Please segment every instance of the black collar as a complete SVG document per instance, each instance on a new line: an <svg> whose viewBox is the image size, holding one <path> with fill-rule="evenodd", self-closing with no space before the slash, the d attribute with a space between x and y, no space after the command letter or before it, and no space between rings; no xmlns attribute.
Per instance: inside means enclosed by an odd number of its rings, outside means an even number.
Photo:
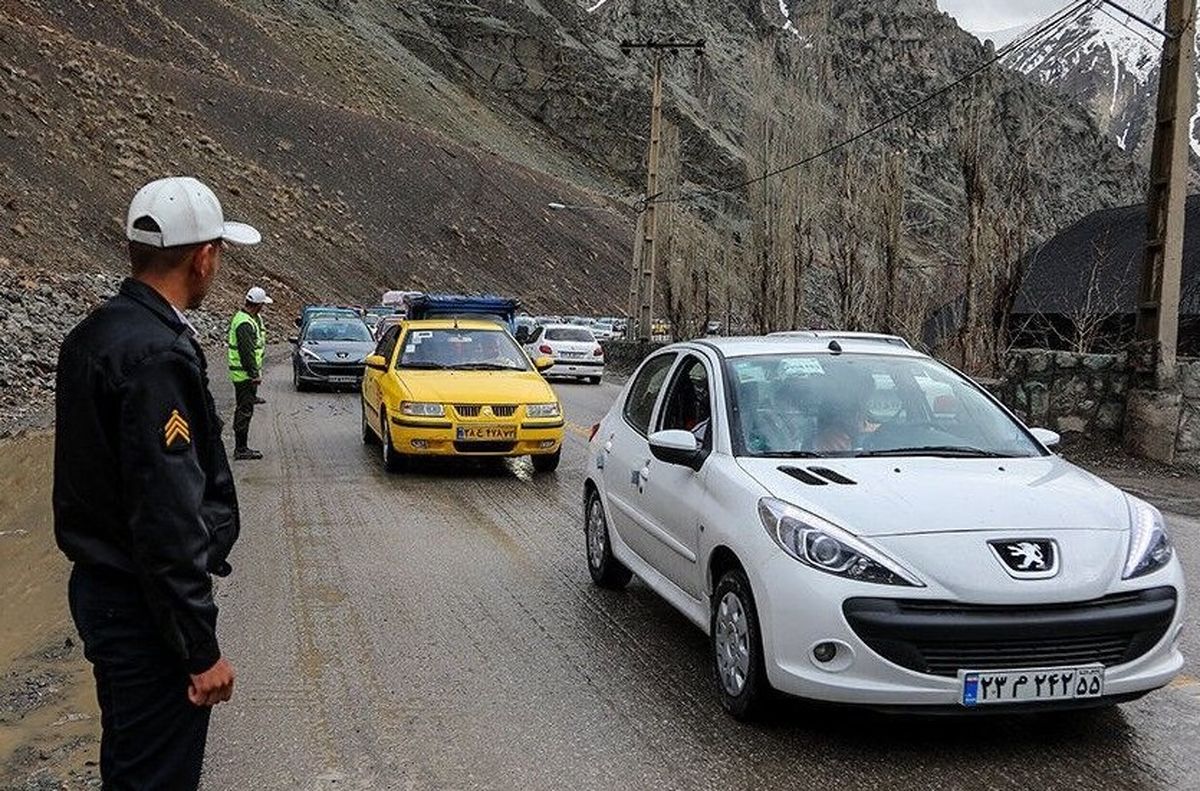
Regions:
<svg viewBox="0 0 1200 791"><path fill-rule="evenodd" d="M173 329L180 333L188 331L188 327L179 318L171 304L154 289L148 285L132 277L128 277L122 283L119 290L121 294L140 304Z"/></svg>

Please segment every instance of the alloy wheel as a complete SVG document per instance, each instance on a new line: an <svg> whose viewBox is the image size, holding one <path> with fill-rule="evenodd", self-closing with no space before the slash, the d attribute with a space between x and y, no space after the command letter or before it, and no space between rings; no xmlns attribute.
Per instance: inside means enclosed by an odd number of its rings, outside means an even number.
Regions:
<svg viewBox="0 0 1200 791"><path fill-rule="evenodd" d="M593 568L599 569L604 559L606 539L606 526L603 512L598 499L594 498L590 501L586 529L587 535L588 559Z"/></svg>
<svg viewBox="0 0 1200 791"><path fill-rule="evenodd" d="M745 608L739 596L733 591L728 591L721 599L716 617L714 642L718 675L725 690L731 696L739 696L744 689L750 668L750 651L746 612Z"/></svg>

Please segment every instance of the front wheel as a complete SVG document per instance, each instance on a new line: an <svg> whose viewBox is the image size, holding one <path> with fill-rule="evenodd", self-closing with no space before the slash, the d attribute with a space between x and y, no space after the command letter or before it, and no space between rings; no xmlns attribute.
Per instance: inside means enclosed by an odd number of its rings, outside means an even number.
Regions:
<svg viewBox="0 0 1200 791"><path fill-rule="evenodd" d="M742 569L732 569L723 575L714 592L710 627L710 640L714 661L717 691L723 708L735 718L744 721L753 720L761 715L771 697L771 689L766 677L759 620L749 582Z"/></svg>
<svg viewBox="0 0 1200 791"><path fill-rule="evenodd" d="M407 467L407 458L395 450L388 425L386 410L381 408L380 415L382 457L384 469L390 473L396 473L403 472Z"/></svg>
<svg viewBox="0 0 1200 791"><path fill-rule="evenodd" d="M624 588L630 581L632 574L612 553L604 509L598 493L593 491L588 499L585 511L585 529L586 549L589 571L594 582L600 587L619 590Z"/></svg>
<svg viewBox="0 0 1200 791"><path fill-rule="evenodd" d="M588 382L593 385L599 385L601 382L601 376L593 376L588 378Z"/></svg>
<svg viewBox="0 0 1200 791"><path fill-rule="evenodd" d="M360 407L361 429L361 437L364 444L371 445L378 441L378 437L370 426L366 417L367 411L367 404L363 400Z"/></svg>
<svg viewBox="0 0 1200 791"><path fill-rule="evenodd" d="M293 369L293 381L294 389L298 392L306 392L310 387L300 378L299 371L295 366Z"/></svg>
<svg viewBox="0 0 1200 791"><path fill-rule="evenodd" d="M559 465L561 458L561 448L552 454L540 454L531 456L533 466L536 472L541 473L547 473L555 471Z"/></svg>

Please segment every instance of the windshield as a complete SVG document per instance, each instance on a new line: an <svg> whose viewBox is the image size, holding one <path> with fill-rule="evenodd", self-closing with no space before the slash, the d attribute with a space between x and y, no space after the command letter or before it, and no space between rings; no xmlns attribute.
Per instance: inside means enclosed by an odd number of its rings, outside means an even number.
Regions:
<svg viewBox="0 0 1200 791"><path fill-rule="evenodd" d="M545 333L545 340L550 341L589 342L594 342L594 337L591 331L586 329L570 327L563 327L561 328L548 328Z"/></svg>
<svg viewBox="0 0 1200 791"><path fill-rule="evenodd" d="M358 319L332 320L319 319L311 322L308 326L305 335L305 341L352 341L371 342L373 339L370 331L364 322Z"/></svg>
<svg viewBox="0 0 1200 791"><path fill-rule="evenodd" d="M403 350L397 359L397 367L411 369L500 370L530 370L527 357L506 332L499 330L467 329L436 329L432 330L411 330L405 338Z"/></svg>
<svg viewBox="0 0 1200 791"><path fill-rule="evenodd" d="M733 393L730 417L738 455L777 457L939 456L1024 457L1043 453L1026 431L970 382L943 365L927 359L878 355L796 355L737 357L726 363Z"/></svg>

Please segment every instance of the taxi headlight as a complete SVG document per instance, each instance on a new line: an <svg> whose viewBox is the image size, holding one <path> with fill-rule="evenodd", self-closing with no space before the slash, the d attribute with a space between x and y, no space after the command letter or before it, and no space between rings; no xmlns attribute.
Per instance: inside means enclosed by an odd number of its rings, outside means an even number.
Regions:
<svg viewBox="0 0 1200 791"><path fill-rule="evenodd" d="M444 406L438 403L416 402L404 401L401 405L401 411L404 415L418 417L442 417L445 413Z"/></svg>
<svg viewBox="0 0 1200 791"><path fill-rule="evenodd" d="M526 416L530 418L548 418L559 417L561 413L559 404L555 401L554 403L530 404L526 406Z"/></svg>
<svg viewBox="0 0 1200 791"><path fill-rule="evenodd" d="M1130 541L1123 573L1123 580L1144 575L1160 569L1169 562L1173 554L1173 549L1165 529L1165 521L1160 511L1149 503L1129 496L1131 516Z"/></svg>
<svg viewBox="0 0 1200 791"><path fill-rule="evenodd" d="M924 587L923 583L897 563L842 529L823 519L782 501L770 497L759 500L759 516L764 527L774 540L788 555L815 569L838 576L870 583L903 586Z"/></svg>

